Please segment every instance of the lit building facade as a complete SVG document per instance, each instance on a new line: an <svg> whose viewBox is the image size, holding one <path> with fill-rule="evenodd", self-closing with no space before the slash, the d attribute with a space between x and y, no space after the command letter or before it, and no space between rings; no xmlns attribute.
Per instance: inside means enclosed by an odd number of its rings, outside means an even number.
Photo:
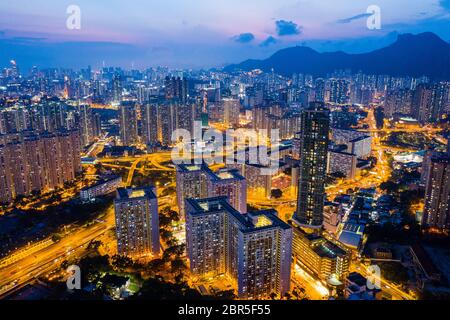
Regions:
<svg viewBox="0 0 450 320"><path fill-rule="evenodd" d="M344 248L332 242L317 234L307 234L299 227L294 228L293 247L293 253L294 261L307 271L316 276L323 281L328 281L331 277L343 281L348 274L351 258L351 253Z"/></svg>
<svg viewBox="0 0 450 320"><path fill-rule="evenodd" d="M147 103L141 107L142 121L142 131L143 137L142 142L148 145L152 145L158 143L158 132L157 109L157 104Z"/></svg>
<svg viewBox="0 0 450 320"><path fill-rule="evenodd" d="M214 276L224 274L235 284L240 298L255 299L269 297L272 293L282 296L290 290L290 280L292 236L292 228L277 217L276 211L264 211L253 213L243 214L232 207L224 196L205 199L186 199L186 226L187 250L191 272L197 276Z"/></svg>
<svg viewBox="0 0 450 320"><path fill-rule="evenodd" d="M91 186L83 188L80 192L80 197L82 201L89 201L93 200L97 197L109 194L113 192L122 185L122 176L112 176L114 177L107 178L100 181Z"/></svg>
<svg viewBox="0 0 450 320"><path fill-rule="evenodd" d="M165 98L168 100L176 99L183 103L185 103L187 100L189 92L189 86L188 81L186 78L176 77L166 77L165 80Z"/></svg>
<svg viewBox="0 0 450 320"><path fill-rule="evenodd" d="M135 102L131 101L125 101L120 104L119 110L119 120L120 138L123 145L131 145L139 142L138 138L137 119L137 113L136 106Z"/></svg>
<svg viewBox="0 0 450 320"><path fill-rule="evenodd" d="M354 154L343 152L333 151L329 151L328 161L327 172L332 174L335 173L341 173L345 175L347 179L354 179L356 175L357 156Z"/></svg>
<svg viewBox="0 0 450 320"><path fill-rule="evenodd" d="M205 164L197 165L193 165L181 164L176 166L176 186L177 202L180 214L183 219L185 216L185 199L191 198L195 199L202 198L207 198L208 196L207 183L206 185L207 174L210 170Z"/></svg>
<svg viewBox="0 0 450 320"><path fill-rule="evenodd" d="M195 199L219 196L226 196L231 205L244 214L247 210L247 183L245 178L239 174L239 170L221 170L216 173L209 169L206 164L196 165L184 165L182 164L177 166L176 177L176 181L177 201L181 216L184 217L185 213L184 201L189 198Z"/></svg>
<svg viewBox="0 0 450 320"><path fill-rule="evenodd" d="M208 172L207 187L209 197L220 196L226 196L231 205L235 208L242 213L247 213L247 184L246 180L243 176L239 174L238 170L220 170L219 172L215 173L211 171Z"/></svg>
<svg viewBox="0 0 450 320"><path fill-rule="evenodd" d="M47 192L63 186L67 182L74 180L81 171L80 144L80 139L78 130L72 131L65 131L49 134L41 134L23 135L23 134L0 136L0 202L5 203L9 203L19 196L27 196L34 192Z"/></svg>
<svg viewBox="0 0 450 320"><path fill-rule="evenodd" d="M121 188L117 189L117 196L114 202L118 251L119 255L134 257L144 256L149 254L158 255L160 251L159 230L158 203L155 189L151 187L146 188L132 189Z"/></svg>
<svg viewBox="0 0 450 320"><path fill-rule="evenodd" d="M241 105L238 99L224 98L223 100L222 98L223 110L223 122L226 127L234 128L238 126L239 124L239 117Z"/></svg>
<svg viewBox="0 0 450 320"><path fill-rule="evenodd" d="M311 103L309 108L302 113L301 130L300 137L301 143L300 176L299 181L297 210L293 218L299 224L313 228L321 228L323 220L323 210L325 195L325 183L327 164L329 137L329 112L324 107L322 103Z"/></svg>
<svg viewBox="0 0 450 320"><path fill-rule="evenodd" d="M349 94L349 84L347 80L341 79L331 79L330 82L330 91L329 102L340 104L344 104L348 102Z"/></svg>
<svg viewBox="0 0 450 320"><path fill-rule="evenodd" d="M431 158L430 167L427 179L426 190L424 215L423 218L423 224L432 227L444 230L450 229L450 155L448 154L439 153L432 156Z"/></svg>

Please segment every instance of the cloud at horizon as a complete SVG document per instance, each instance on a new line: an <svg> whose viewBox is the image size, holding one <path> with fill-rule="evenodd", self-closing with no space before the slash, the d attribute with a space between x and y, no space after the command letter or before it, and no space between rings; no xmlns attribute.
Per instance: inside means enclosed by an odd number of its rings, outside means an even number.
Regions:
<svg viewBox="0 0 450 320"><path fill-rule="evenodd" d="M266 39L262 42L260 44L261 47L268 47L268 46L276 44L278 41L277 39L272 36L268 36L267 39Z"/></svg>
<svg viewBox="0 0 450 320"><path fill-rule="evenodd" d="M255 38L255 36L251 33L242 33L238 35L233 37L233 39L235 42L242 43L248 43L252 42Z"/></svg>
<svg viewBox="0 0 450 320"><path fill-rule="evenodd" d="M347 18L337 20L337 23L343 24L350 23L350 22L364 18L367 18L371 16L373 14L369 13L363 13L361 14L360 14Z"/></svg>
<svg viewBox="0 0 450 320"><path fill-rule="evenodd" d="M279 36L300 35L302 27L300 26L296 23L292 21L279 20L275 22L276 26L277 34Z"/></svg>

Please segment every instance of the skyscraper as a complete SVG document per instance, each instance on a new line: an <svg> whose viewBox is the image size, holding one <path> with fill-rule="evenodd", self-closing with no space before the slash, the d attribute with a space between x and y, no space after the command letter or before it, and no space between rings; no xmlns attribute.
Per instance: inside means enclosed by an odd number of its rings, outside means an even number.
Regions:
<svg viewBox="0 0 450 320"><path fill-rule="evenodd" d="M218 196L226 196L230 204L240 212L245 214L247 211L247 186L246 179L241 175L240 175L238 170L220 170L219 172L215 173L209 170L207 174L207 189L209 197Z"/></svg>
<svg viewBox="0 0 450 320"><path fill-rule="evenodd" d="M222 100L223 106L223 122L226 127L233 128L237 127L239 123L240 103L238 99L225 98Z"/></svg>
<svg viewBox="0 0 450 320"><path fill-rule="evenodd" d="M436 153L431 158L430 167L427 180L425 195L425 206L423 220L423 224L425 225L443 230L448 230L450 227L450 155L446 153Z"/></svg>
<svg viewBox="0 0 450 320"><path fill-rule="evenodd" d="M247 185L246 180L243 176L239 174L238 170L222 170L216 173L209 169L206 164L198 165L186 165L182 164L177 166L176 176L177 200L181 216L185 217L185 200L189 198L195 199L220 196L225 196L230 204L244 214L247 210Z"/></svg>
<svg viewBox="0 0 450 320"><path fill-rule="evenodd" d="M431 108L431 115L430 113L431 119L429 119L433 122L440 120L445 111L446 106L449 100L448 96L450 89L450 83L445 82L441 82L433 85L433 90Z"/></svg>
<svg viewBox="0 0 450 320"><path fill-rule="evenodd" d="M320 78L318 78L315 82L315 101L320 102L325 102L325 92L326 88L325 87L325 83L324 79Z"/></svg>
<svg viewBox="0 0 450 320"><path fill-rule="evenodd" d="M432 157L435 153L435 151L429 147L425 150L425 152L421 168L421 176L420 181L421 185L426 186L429 176L431 165L431 161Z"/></svg>
<svg viewBox="0 0 450 320"><path fill-rule="evenodd" d="M154 144L158 142L158 135L157 112L157 105L155 104L148 103L141 108L142 112L142 125L143 143L150 145Z"/></svg>
<svg viewBox="0 0 450 320"><path fill-rule="evenodd" d="M293 218L298 224L314 228L321 228L323 219L323 210L325 195L325 182L327 166L327 159L329 139L329 111L324 107L323 103L313 102L308 109L302 112L300 138L301 142L300 151L301 156L300 163L300 177L299 182L297 210Z"/></svg>
<svg viewBox="0 0 450 320"><path fill-rule="evenodd" d="M412 101L412 115L415 119L421 123L427 123L430 119L431 108L432 98L432 90L425 84L421 84L417 86L417 87L414 93Z"/></svg>
<svg viewBox="0 0 450 320"><path fill-rule="evenodd" d="M331 79L330 82L330 97L329 101L333 103L344 104L348 102L349 83L346 80L342 79Z"/></svg>
<svg viewBox="0 0 450 320"><path fill-rule="evenodd" d="M290 290L290 275L292 239L292 228L277 217L277 211L271 210L243 214L234 209L228 202L224 196L205 199L186 199L186 225L187 251L191 272L197 276L212 276L224 274L230 278L238 292L238 297L253 299L268 297L273 293L282 296Z"/></svg>
<svg viewBox="0 0 450 320"><path fill-rule="evenodd" d="M120 75L116 74L114 74L112 78L112 98L113 102L118 103L120 103L122 100L122 84Z"/></svg>
<svg viewBox="0 0 450 320"><path fill-rule="evenodd" d="M93 142L95 137L95 119L94 114L92 110L89 105L84 104L79 106L79 121L81 140L83 147Z"/></svg>
<svg viewBox="0 0 450 320"><path fill-rule="evenodd" d="M184 129L188 131L193 135L194 122L195 118L195 104L183 103L175 105L175 128L173 129Z"/></svg>
<svg viewBox="0 0 450 320"><path fill-rule="evenodd" d="M62 187L64 183L73 180L81 172L80 153L80 140L78 130L41 134L5 136L0 136L0 202L7 203L13 201L16 197L21 195L26 196L34 192L42 192L53 190L58 187Z"/></svg>
<svg viewBox="0 0 450 320"><path fill-rule="evenodd" d="M120 135L121 141L123 145L129 145L134 144L138 142L137 117L136 104L132 101L125 101L120 104L119 110L119 123Z"/></svg>
<svg viewBox="0 0 450 320"><path fill-rule="evenodd" d="M181 164L176 166L176 186L177 202L179 209L181 217L185 218L185 199L191 198L195 199L200 198L207 198L208 193L207 188L206 180L209 169L205 164L199 165L189 165Z"/></svg>
<svg viewBox="0 0 450 320"><path fill-rule="evenodd" d="M172 134L174 129L176 125L176 110L177 104L172 102L168 102L166 103L159 103L157 107L157 113L158 135L159 139L164 146L168 146L172 145Z"/></svg>
<svg viewBox="0 0 450 320"><path fill-rule="evenodd" d="M165 98L168 100L176 99L180 101L181 103L185 103L187 102L188 92L188 83L187 79L178 77L166 77L165 80Z"/></svg>
<svg viewBox="0 0 450 320"><path fill-rule="evenodd" d="M149 254L157 255L160 251L159 229L158 205L155 188L147 187L146 188L132 189L121 188L117 189L117 197L114 202L116 225L116 232L118 248L118 254L126 256L137 257Z"/></svg>
<svg viewBox="0 0 450 320"><path fill-rule="evenodd" d="M412 107L411 108L412 102L412 91L408 89L402 89L398 90L390 91L387 93L384 110L386 118L392 118L395 114L410 115Z"/></svg>

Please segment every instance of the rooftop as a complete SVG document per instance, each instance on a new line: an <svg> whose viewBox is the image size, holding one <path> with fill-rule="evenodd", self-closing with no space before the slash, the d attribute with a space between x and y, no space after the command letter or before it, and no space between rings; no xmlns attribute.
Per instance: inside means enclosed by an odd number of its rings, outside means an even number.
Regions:
<svg viewBox="0 0 450 320"><path fill-rule="evenodd" d="M145 195L145 191L143 190L132 190L130 194L129 192L129 198L137 198L144 197Z"/></svg>
<svg viewBox="0 0 450 320"><path fill-rule="evenodd" d="M177 170L177 171L184 172L194 172L199 171L212 172L206 163L201 163L203 164L179 164L176 166Z"/></svg>
<svg viewBox="0 0 450 320"><path fill-rule="evenodd" d="M201 166L195 165L187 165L189 166L185 166L185 169L188 171L197 171L201 169Z"/></svg>
<svg viewBox="0 0 450 320"><path fill-rule="evenodd" d="M118 188L117 191L117 199L115 200L121 200L136 199L145 197L151 199L155 199L156 197L155 191L154 187L147 187L143 188L135 188L137 189L129 188Z"/></svg>
<svg viewBox="0 0 450 320"><path fill-rule="evenodd" d="M271 226L273 224L272 221L265 216L261 215L261 216L256 217L256 221L254 223L255 227L258 228L269 226Z"/></svg>
<svg viewBox="0 0 450 320"><path fill-rule="evenodd" d="M221 180L230 179L234 178L234 175L232 173L225 171L221 172L220 172L216 174L218 178L223 179Z"/></svg>
<svg viewBox="0 0 450 320"><path fill-rule="evenodd" d="M347 278L348 280L349 281L358 285L359 286L365 286L367 283L367 279L359 273L355 272L353 272L349 274Z"/></svg>
<svg viewBox="0 0 450 320"><path fill-rule="evenodd" d="M187 214L192 215L200 215L220 212L221 211L225 211L231 214L241 225L241 231L246 232L251 232L265 228L278 227L284 229L292 228L280 219L279 219L275 210L264 210L246 214L242 214L231 206L228 202L225 196L218 197L203 199L187 199L186 201L192 206L193 210Z"/></svg>
<svg viewBox="0 0 450 320"><path fill-rule="evenodd" d="M228 169L224 169L226 170L221 170L216 173L213 173L214 178L218 180L225 180L234 179L241 180L245 180L245 179L239 172L239 170L235 169L230 170Z"/></svg>

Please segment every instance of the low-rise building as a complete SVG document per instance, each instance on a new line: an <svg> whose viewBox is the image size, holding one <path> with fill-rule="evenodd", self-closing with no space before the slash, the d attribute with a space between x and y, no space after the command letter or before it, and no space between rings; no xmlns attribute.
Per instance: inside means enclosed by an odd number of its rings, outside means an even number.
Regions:
<svg viewBox="0 0 450 320"><path fill-rule="evenodd" d="M93 185L83 188L80 192L80 197L82 201L90 201L100 196L106 195L116 191L122 184L122 178L119 176L113 176L101 180L97 182Z"/></svg>
<svg viewBox="0 0 450 320"><path fill-rule="evenodd" d="M356 251L360 250L363 241L365 226L366 225L355 223L348 222L344 224L339 236L339 242L346 246L348 248Z"/></svg>
<svg viewBox="0 0 450 320"><path fill-rule="evenodd" d="M328 281L331 277L341 281L344 280L348 273L351 259L351 253L343 247L332 242L317 234L308 234L300 228L296 226L294 227L293 250L294 261L307 271L323 281Z"/></svg>
<svg viewBox="0 0 450 320"><path fill-rule="evenodd" d="M352 272L346 277L345 282L345 286L344 295L346 299L351 300L374 300L377 290L373 288L369 288L368 282L367 278L356 272Z"/></svg>

